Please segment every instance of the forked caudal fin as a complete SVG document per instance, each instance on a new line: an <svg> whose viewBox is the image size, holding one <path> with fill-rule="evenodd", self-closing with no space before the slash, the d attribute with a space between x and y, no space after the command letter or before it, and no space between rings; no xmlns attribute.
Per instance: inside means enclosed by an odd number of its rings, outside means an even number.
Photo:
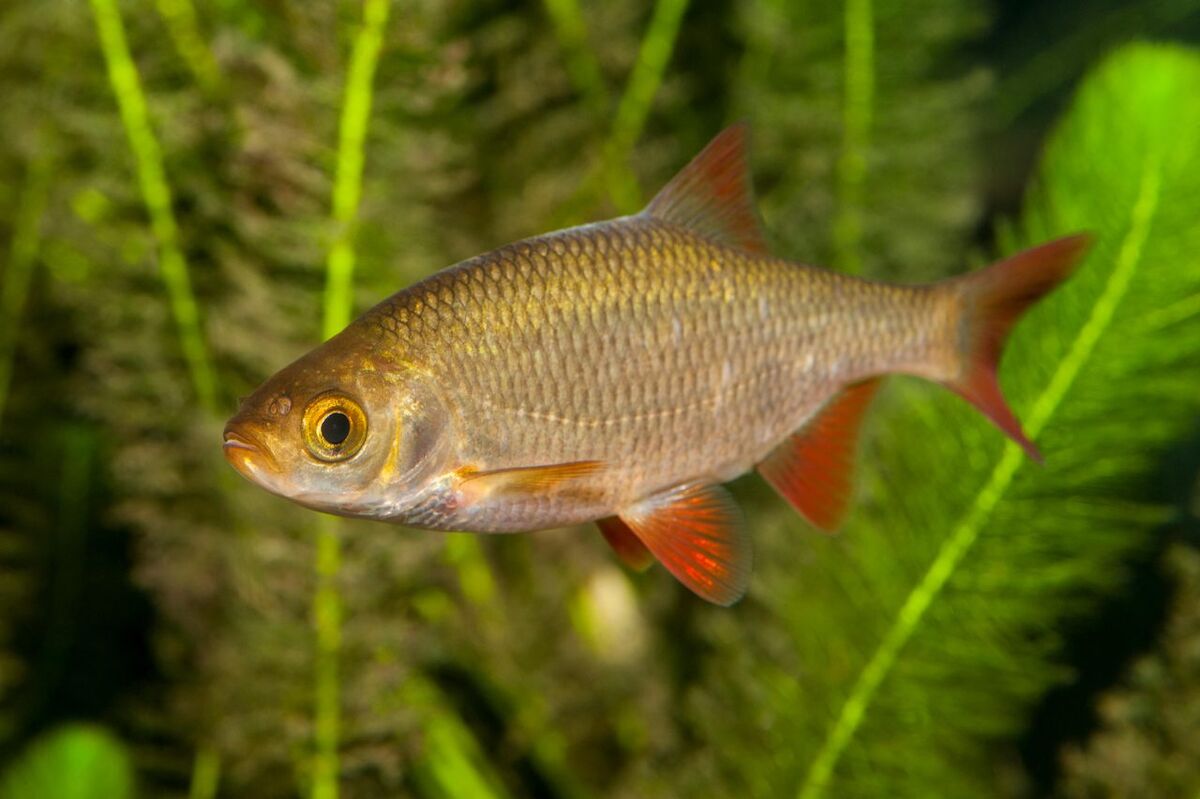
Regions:
<svg viewBox="0 0 1200 799"><path fill-rule="evenodd" d="M946 285L962 294L963 314L960 330L962 353L962 370L956 379L946 381L946 385L972 403L1035 460L1041 462L1040 452L1028 438L1002 395L997 379L997 369L1006 339L1012 327L1025 311L1069 276L1074 270L1091 243L1091 235L1079 234L1058 239L1024 251L976 272L953 279Z"/></svg>

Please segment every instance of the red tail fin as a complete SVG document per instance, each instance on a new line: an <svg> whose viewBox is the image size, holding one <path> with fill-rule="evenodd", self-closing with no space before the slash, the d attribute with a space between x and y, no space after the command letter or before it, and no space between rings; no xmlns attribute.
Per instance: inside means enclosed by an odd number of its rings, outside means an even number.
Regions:
<svg viewBox="0 0 1200 799"><path fill-rule="evenodd" d="M964 353L963 371L958 379L946 384L972 403L1027 452L1030 457L1040 462L1041 456L1035 446L1024 434L1019 423L1003 397L997 379L997 367L1008 332L1026 310L1071 274L1091 242L1090 235L1082 234L1058 239L1022 252L983 269L957 279L954 284L963 296L964 316L962 330Z"/></svg>

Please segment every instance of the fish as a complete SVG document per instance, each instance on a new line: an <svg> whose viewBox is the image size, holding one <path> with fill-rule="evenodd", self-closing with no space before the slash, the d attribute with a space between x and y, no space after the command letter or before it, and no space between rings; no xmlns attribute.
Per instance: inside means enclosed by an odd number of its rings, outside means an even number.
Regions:
<svg viewBox="0 0 1200 799"><path fill-rule="evenodd" d="M721 132L639 213L523 239L441 270L380 302L333 337L273 375L243 401L224 429L223 455L242 475L269 491L312 509L431 530L512 533L595 523L620 560L639 571L657 561L692 592L714 604L729 606L747 593L753 552L746 519L724 484L754 469L817 530L836 531L851 505L858 430L882 378L893 373L915 375L948 387L969 402L1034 459L1041 458L1002 395L996 372L1006 337L1023 312L1072 274L1090 244L1087 233L1058 238L968 274L921 286L876 282L772 256L754 202L747 162L747 128L743 122Z"/></svg>

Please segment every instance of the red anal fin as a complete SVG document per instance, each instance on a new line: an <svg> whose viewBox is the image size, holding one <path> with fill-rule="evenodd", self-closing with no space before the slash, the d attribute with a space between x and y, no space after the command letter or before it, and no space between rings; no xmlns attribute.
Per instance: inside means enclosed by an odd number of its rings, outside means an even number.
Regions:
<svg viewBox="0 0 1200 799"><path fill-rule="evenodd" d="M548 491L565 482L593 474L604 466L601 461L577 461L565 463L480 471L474 470L465 470L461 476L460 490L490 494L500 492L535 493Z"/></svg>
<svg viewBox="0 0 1200 799"><path fill-rule="evenodd" d="M731 605L744 595L748 587L752 561L751 546L740 510L727 491L719 485L684 485L652 497L622 511L620 517L658 561L689 589L709 602L725 606Z"/></svg>
<svg viewBox="0 0 1200 799"><path fill-rule="evenodd" d="M861 422L881 380L875 378L851 386L835 397L802 429L783 442L757 468L760 474L812 524L822 531L833 532L839 527L848 509L853 489L853 470Z"/></svg>
<svg viewBox="0 0 1200 799"><path fill-rule="evenodd" d="M747 124L739 123L727 128L719 134L657 194L644 210L643 214L687 228L711 240L747 251L765 253L769 250L755 207L746 156Z"/></svg>
<svg viewBox="0 0 1200 799"><path fill-rule="evenodd" d="M1032 459L1041 462L1040 453L1024 433L1018 421L1002 395L997 378L997 369L1005 341L1012 327L1025 311L1069 276L1074 270L1091 244L1092 236L1082 234L1061 238L1022 252L976 272L955 279L950 285L963 295L962 371L958 379L946 382L948 386L972 403L1006 434L1023 448Z"/></svg>
<svg viewBox="0 0 1200 799"><path fill-rule="evenodd" d="M646 547L631 529L617 516L599 519L596 523L601 533L622 562L632 569L639 572L644 571L654 562L654 556Z"/></svg>

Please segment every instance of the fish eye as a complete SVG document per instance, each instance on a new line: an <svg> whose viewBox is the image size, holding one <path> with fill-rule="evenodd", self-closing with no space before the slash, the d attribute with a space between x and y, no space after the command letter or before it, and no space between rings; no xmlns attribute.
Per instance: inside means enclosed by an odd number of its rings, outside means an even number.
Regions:
<svg viewBox="0 0 1200 799"><path fill-rule="evenodd" d="M313 457L324 462L336 462L346 460L354 456L361 448L366 439L368 421L365 413L359 404L347 396L336 393L325 393L314 398L305 409L303 420L303 435L306 448Z"/></svg>
<svg viewBox="0 0 1200 799"><path fill-rule="evenodd" d="M340 445L348 438L351 430L351 422L345 414L339 411L335 411L326 415L321 424L321 437L332 446Z"/></svg>

